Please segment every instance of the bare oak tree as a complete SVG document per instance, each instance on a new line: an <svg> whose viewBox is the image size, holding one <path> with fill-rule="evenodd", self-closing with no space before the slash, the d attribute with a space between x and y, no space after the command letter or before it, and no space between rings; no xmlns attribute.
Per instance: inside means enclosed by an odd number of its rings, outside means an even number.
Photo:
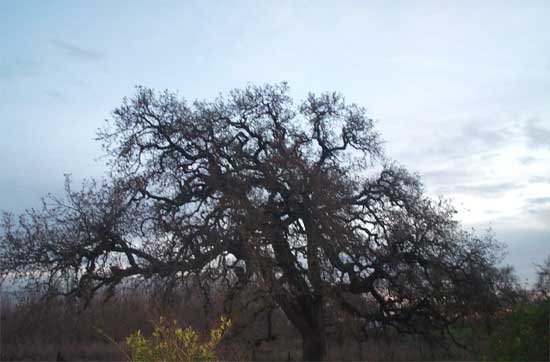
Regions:
<svg viewBox="0 0 550 362"><path fill-rule="evenodd" d="M114 111L112 120L98 135L111 159L111 178L101 184L89 183L78 193L67 186L66 198L52 201L40 211L30 211L18 221L6 213L0 253L2 272L47 286L46 292L92 296L96 290L113 287L130 278L158 278L168 281L197 277L203 283L222 281L228 296L253 285L256 297L264 298L280 308L303 337L303 359L322 360L326 353L326 320L331 308L338 308L366 325L374 323L388 325L403 333L449 332L450 323L478 311L491 309L498 292L497 245L490 236L478 237L462 230L453 218L454 210L445 202L427 198L418 177L384 157L380 140L363 108L346 104L340 94L309 95L306 100L294 106L285 83L237 90L214 101L189 104L168 92L158 94L144 88Z"/></svg>

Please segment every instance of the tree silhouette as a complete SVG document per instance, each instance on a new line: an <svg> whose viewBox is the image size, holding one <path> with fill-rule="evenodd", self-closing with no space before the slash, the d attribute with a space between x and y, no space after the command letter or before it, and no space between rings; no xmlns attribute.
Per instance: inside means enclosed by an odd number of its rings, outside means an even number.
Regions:
<svg viewBox="0 0 550 362"><path fill-rule="evenodd" d="M550 299L550 255L545 258L542 264L539 265L535 264L536 268L536 279L534 287L535 291L541 299L547 298L545 299Z"/></svg>
<svg viewBox="0 0 550 362"><path fill-rule="evenodd" d="M137 95L115 110L112 119L98 135L111 159L111 178L101 184L90 182L80 191L72 191L68 183L66 197L48 202L41 211L30 211L18 221L6 213L0 254L2 272L44 285L49 293L74 294L89 297L102 288L112 288L131 277L158 278L166 281L199 277L203 284L223 282L228 298L252 285L259 296L279 307L303 337L303 357L307 360L322 360L326 353L326 322L331 308L339 308L360 322L386 324L403 333L435 334L448 331L450 323L480 310L488 310L498 295L497 243L489 236L478 237L462 230L453 218L454 212L449 204L426 197L418 177L384 157L379 137L362 107L347 105L339 94L309 95L306 100L294 106L285 83L237 90L214 101L189 104L168 92L158 94L146 88L138 88ZM69 286L61 281L71 278Z"/></svg>

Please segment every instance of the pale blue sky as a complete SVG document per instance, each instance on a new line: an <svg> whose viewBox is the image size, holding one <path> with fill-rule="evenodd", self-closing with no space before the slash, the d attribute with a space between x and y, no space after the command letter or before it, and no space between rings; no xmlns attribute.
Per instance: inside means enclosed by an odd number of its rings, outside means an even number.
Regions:
<svg viewBox="0 0 550 362"><path fill-rule="evenodd" d="M497 236L509 245L509 260L523 278L533 278L532 262L540 262L550 251L550 1L356 1L308 1L194 1L4 1L0 8L0 209L18 212L38 204L39 197L48 192L60 192L64 173L72 173L75 180L102 175L105 169L102 161L95 161L102 153L99 143L94 142L95 131L125 96L132 96L136 84L177 91L189 100L213 98L222 92L251 83L288 81L295 98L303 98L308 91L341 91L349 101L365 106L384 137L388 154L422 176L430 194L451 197L460 211L459 217L467 226L492 227Z"/></svg>

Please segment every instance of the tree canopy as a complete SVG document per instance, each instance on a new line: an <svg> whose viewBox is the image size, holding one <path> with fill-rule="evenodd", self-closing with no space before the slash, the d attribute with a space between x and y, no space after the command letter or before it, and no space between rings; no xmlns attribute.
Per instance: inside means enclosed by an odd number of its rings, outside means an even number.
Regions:
<svg viewBox="0 0 550 362"><path fill-rule="evenodd" d="M323 360L325 349L325 322L331 308L337 308L366 324L376 322L406 333L446 332L452 322L478 311L494 309L504 280L497 266L499 247L490 235L479 236L463 230L454 218L455 211L447 202L428 198L418 177L384 156L381 140L364 108L348 103L337 93L311 95L294 105L286 84L251 86L210 102L198 101L190 104L169 92L158 93L140 86L134 98L124 100L98 135L110 159L110 177L102 182L89 182L79 191L73 191L68 182L66 197L48 201L42 210L32 210L18 220L5 213L0 253L1 272L47 286L48 293L75 294L89 298L101 288L112 288L130 278L158 278L167 282L199 276L201 283L225 285L228 298L251 284L256 294L280 308L303 337L304 359Z"/></svg>

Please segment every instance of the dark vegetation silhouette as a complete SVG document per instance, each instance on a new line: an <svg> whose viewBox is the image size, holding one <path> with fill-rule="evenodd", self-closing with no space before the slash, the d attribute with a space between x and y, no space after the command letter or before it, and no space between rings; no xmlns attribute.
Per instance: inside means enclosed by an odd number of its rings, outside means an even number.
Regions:
<svg viewBox="0 0 550 362"><path fill-rule="evenodd" d="M543 262L543 263L539 265L535 264L537 271L537 278L535 284L535 293L542 299L546 299L550 298L550 254Z"/></svg>
<svg viewBox="0 0 550 362"><path fill-rule="evenodd" d="M362 342L374 328L398 335L415 335L437 344L458 343L453 326L474 322L487 324L519 297L512 269L500 268L501 246L488 234L480 236L462 229L454 219L455 210L446 201L427 198L418 177L384 156L379 135L362 107L346 104L339 94L310 95L304 101L294 105L285 83L234 90L226 97L189 104L167 91L159 94L140 86L133 98L125 100L98 136L110 158L110 177L102 182L86 182L80 191L74 191L67 180L65 197L47 199L42 210L31 210L17 220L11 214L4 214L0 254L2 275L41 292L45 297L68 296L90 302L96 293L108 298L122 286L145 281L154 282L164 300L181 298L181 291L187 289L200 292L205 307L218 302L220 313L246 315L234 327L237 331L258 318L267 318L268 334L256 340L259 344L273 340L270 315L275 312L285 317L301 338L303 360L324 360L327 355L327 336L348 329Z"/></svg>
<svg viewBox="0 0 550 362"><path fill-rule="evenodd" d="M42 298L42 291L21 289L2 293L0 358L4 361L56 360L58 355L67 360L126 360L128 354L116 345L138 329L146 336L151 335L153 323L163 316L169 320L176 319L199 330L206 331L216 325L216 318L223 313L223 297L212 294L207 310L202 292L197 288L185 289L179 287L168 301L162 293L163 286L149 280L117 288L117 294L105 301L102 292L82 310L82 302L76 298ZM327 360L359 360L409 361L414 360L490 360L513 361L522 360L539 361L548 360L550 308L549 300L534 289L528 292L524 290L514 305L504 308L490 320L490 329L486 328L486 320L472 319L452 325L451 329L457 339L469 348L465 349L451 344L448 349L415 335L402 335L391 329L374 323L363 329L359 320L347 317L345 323L327 323ZM278 308L269 313L253 315L244 309L233 311L232 319L240 326L231 330L217 352L225 360L284 361L301 359L300 336ZM331 320L342 320L346 315L331 308Z"/></svg>

